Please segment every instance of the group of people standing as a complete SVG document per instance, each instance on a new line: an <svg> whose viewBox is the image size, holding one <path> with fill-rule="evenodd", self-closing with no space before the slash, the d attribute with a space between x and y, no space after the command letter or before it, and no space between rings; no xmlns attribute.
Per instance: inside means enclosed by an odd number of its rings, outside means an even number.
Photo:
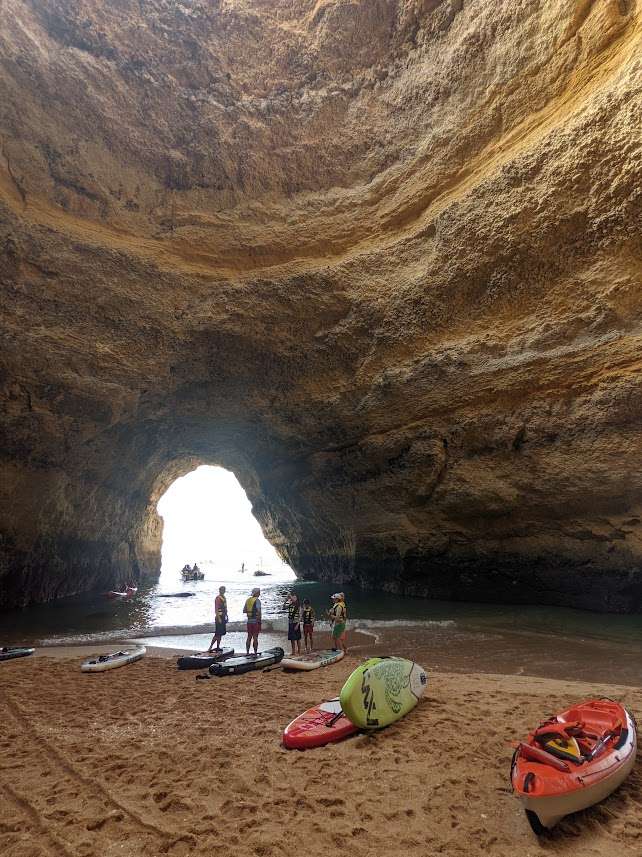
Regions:
<svg viewBox="0 0 642 857"><path fill-rule="evenodd" d="M309 599L304 598L302 604L295 592L291 592L283 607L288 613L288 639L291 644L292 655L301 654L301 640L303 636L305 652L313 652L313 638L316 615ZM346 638L347 612L344 592L339 592L331 595L332 607L325 613L332 626L332 648L335 652L340 648L347 653ZM247 637L246 642L246 654L249 655L252 646L254 654L258 654L258 640L261 629L261 613L260 588L254 587L243 608L243 612L246 616ZM208 651L220 651L222 638L226 633L228 618L225 586L221 586L215 600L215 632Z"/></svg>
<svg viewBox="0 0 642 857"><path fill-rule="evenodd" d="M295 592L290 594L284 606L288 614L288 639L291 644L291 655L301 654L301 641L303 633L305 652L313 652L313 642L314 626L316 619L315 612L307 598L301 603ZM332 648L335 652L340 648L347 653L346 635L347 611L344 592L331 595L332 607L325 613L332 626Z"/></svg>

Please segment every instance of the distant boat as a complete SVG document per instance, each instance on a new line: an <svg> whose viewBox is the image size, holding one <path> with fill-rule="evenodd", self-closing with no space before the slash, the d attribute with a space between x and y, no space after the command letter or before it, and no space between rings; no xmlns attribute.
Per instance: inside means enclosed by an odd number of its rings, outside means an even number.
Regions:
<svg viewBox="0 0 642 857"><path fill-rule="evenodd" d="M260 557L258 565L259 565L259 568L254 572L254 576L258 577L267 576L271 576L271 574L263 571L262 568L262 557Z"/></svg>
<svg viewBox="0 0 642 857"><path fill-rule="evenodd" d="M196 564L193 569L186 565L181 571L181 576L184 581L195 580L204 580L204 573L200 571L200 570Z"/></svg>
<svg viewBox="0 0 642 857"><path fill-rule="evenodd" d="M133 586L127 586L124 591L119 591L113 590L106 593L106 597L110 599L124 599L131 598L138 590L138 588Z"/></svg>

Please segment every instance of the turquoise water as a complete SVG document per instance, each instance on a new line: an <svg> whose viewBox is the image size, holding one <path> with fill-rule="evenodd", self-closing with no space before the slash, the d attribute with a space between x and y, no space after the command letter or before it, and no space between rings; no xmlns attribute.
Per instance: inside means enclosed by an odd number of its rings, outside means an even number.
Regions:
<svg viewBox="0 0 642 857"><path fill-rule="evenodd" d="M260 578L205 562L200 566L206 575L203 581L183 583L177 569L164 570L158 583L141 589L130 601L111 601L100 595L67 598L50 604L2 613L0 617L2 643L39 645L67 644L137 637L166 644L195 646L195 635L211 635L214 599L220 584L226 585L231 632L243 630L242 606L252 587L259 585L266 628L281 632L287 627L283 606L289 591L310 599L320 620L330 605L330 596L337 586L294 580L288 567L274 568L270 576ZM463 632L475 635L527 635L532 641L544 637L554 641L600 641L614 645L623 644L642 653L642 616L623 616L582 612L562 608L495 605L432 601L377 592L365 592L345 585L351 627L372 631L399 627L439 630L441 637ZM162 598L161 593L191 591L194 596L186 598ZM319 632L325 627L320 621Z"/></svg>

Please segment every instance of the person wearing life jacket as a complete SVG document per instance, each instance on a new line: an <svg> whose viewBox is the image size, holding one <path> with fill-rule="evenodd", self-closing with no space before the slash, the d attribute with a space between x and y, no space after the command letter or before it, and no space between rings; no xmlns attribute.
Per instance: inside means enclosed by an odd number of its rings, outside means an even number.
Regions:
<svg viewBox="0 0 642 857"><path fill-rule="evenodd" d="M315 612L310 603L310 599L303 599L303 604L301 612L301 616L303 628L305 649L306 652L312 652L313 648L313 635L315 618Z"/></svg>
<svg viewBox="0 0 642 857"><path fill-rule="evenodd" d="M328 617L332 626L332 650L337 651L339 647L347 654L346 639L346 635L347 611L344 592L332 594L333 607L328 611Z"/></svg>
<svg viewBox="0 0 642 857"><path fill-rule="evenodd" d="M295 653L301 654L301 614L300 605L298 597L295 593L291 593L285 605L288 613L288 639L291 643L291 653L294 657Z"/></svg>
<svg viewBox="0 0 642 857"><path fill-rule="evenodd" d="M250 644L253 644L254 655L258 654L258 639L261 629L261 614L260 589L256 587L252 589L252 594L246 601L243 610L247 617L247 629L246 654L250 654Z"/></svg>
<svg viewBox="0 0 642 857"><path fill-rule="evenodd" d="M208 651L220 651L221 647L221 639L226 633L226 625L228 621L227 604L225 594L226 590L225 586L221 586L215 600L215 633L210 644Z"/></svg>

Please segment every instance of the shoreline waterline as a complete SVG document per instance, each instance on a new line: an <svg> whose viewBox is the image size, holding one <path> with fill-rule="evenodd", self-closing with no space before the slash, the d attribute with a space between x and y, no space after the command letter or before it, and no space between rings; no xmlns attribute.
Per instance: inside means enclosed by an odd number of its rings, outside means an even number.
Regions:
<svg viewBox="0 0 642 857"><path fill-rule="evenodd" d="M640 666L642 646L614 644L610 641L567 638L563 641L526 631L493 633L463 630L455 626L424 626L415 625L372 628L350 627L348 634L348 650L361 658L373 656L396 655L420 662L427 670L473 675L492 674L572 681L599 682L611 681L630 687L641 686ZM150 653L193 652L207 650L214 630L210 627L195 633L162 634L150 633L144 635L126 634L108 639L50 641L45 645L37 648L36 653L56 657L58 652L80 651L101 652L138 644L145 645ZM259 640L260 650L280 645L287 653L290 649L286 633L278 628L264 627ZM246 633L241 628L231 631L224 637L224 643L239 652L245 651ZM327 648L331 645L329 629L315 631L315 649Z"/></svg>

